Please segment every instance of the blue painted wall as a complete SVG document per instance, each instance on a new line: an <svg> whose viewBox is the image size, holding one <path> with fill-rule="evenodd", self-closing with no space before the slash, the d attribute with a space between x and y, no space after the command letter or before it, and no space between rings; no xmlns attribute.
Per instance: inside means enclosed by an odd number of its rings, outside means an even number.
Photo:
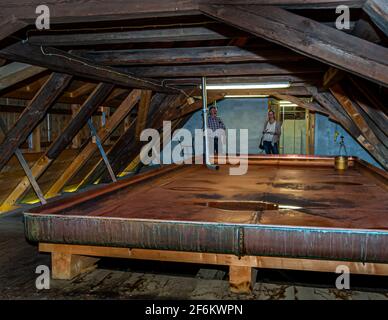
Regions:
<svg viewBox="0 0 388 320"><path fill-rule="evenodd" d="M340 135L344 135L344 140L348 155L356 156L380 168L381 167L358 142L354 139L345 131L343 127L338 124L329 120L328 117L322 115L316 114L315 133L315 155L337 155L339 150ZM335 142L335 132L338 131L339 134Z"/></svg>
<svg viewBox="0 0 388 320"><path fill-rule="evenodd" d="M227 129L248 129L249 134L248 149L249 154L255 154L259 153L258 145L265 119L266 121L268 106L268 98L228 98L217 103L218 116L221 117ZM195 128L202 128L202 110L195 113L186 124L184 127L194 133ZM237 135L237 147L239 147L239 135ZM240 152L238 148L236 152Z"/></svg>
<svg viewBox="0 0 388 320"><path fill-rule="evenodd" d="M248 150L250 154L254 154L263 153L258 148L258 143L260 138L263 125L267 115L268 98L247 98L237 99L234 98L230 99L225 99L217 103L218 114L223 120L228 129L249 129L249 143ZM339 137L343 134L348 155L356 156L380 168L382 167L370 156L368 152L363 149L358 142L351 137L341 126L331 121L325 116L316 114L315 141L315 146L314 150L316 155L337 155L339 150ZM190 130L193 135L196 128L202 128L202 111L200 110L193 114L193 115L185 125L184 128ZM337 130L339 134L336 141L334 141L335 131Z"/></svg>

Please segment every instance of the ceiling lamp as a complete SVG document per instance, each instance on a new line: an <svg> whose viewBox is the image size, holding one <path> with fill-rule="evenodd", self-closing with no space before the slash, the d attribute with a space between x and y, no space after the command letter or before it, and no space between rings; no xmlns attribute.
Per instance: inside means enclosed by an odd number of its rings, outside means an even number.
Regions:
<svg viewBox="0 0 388 320"><path fill-rule="evenodd" d="M229 90L250 89L274 89L289 88L291 83L287 82L282 82L280 83L262 83L258 84L254 83L243 83L235 84L231 83L219 84L208 84L206 87L207 90L224 90L231 89Z"/></svg>
<svg viewBox="0 0 388 320"><path fill-rule="evenodd" d="M266 98L270 96L267 95L225 95L224 98Z"/></svg>

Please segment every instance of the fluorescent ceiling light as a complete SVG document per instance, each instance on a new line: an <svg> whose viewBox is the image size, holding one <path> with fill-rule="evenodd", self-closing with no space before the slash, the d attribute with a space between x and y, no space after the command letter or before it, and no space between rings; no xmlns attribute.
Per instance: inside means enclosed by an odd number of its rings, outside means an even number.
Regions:
<svg viewBox="0 0 388 320"><path fill-rule="evenodd" d="M296 107L299 105L292 103L290 104L281 104L278 106L283 107Z"/></svg>
<svg viewBox="0 0 388 320"><path fill-rule="evenodd" d="M255 83L249 83L231 84L227 83L223 84L208 84L206 87L207 90L214 90L235 89L276 89L287 88L291 87L289 82L284 82L282 83L263 83L259 84Z"/></svg>
<svg viewBox="0 0 388 320"><path fill-rule="evenodd" d="M279 102L278 100L279 104L292 104L292 102L284 100L280 100Z"/></svg>
<svg viewBox="0 0 388 320"><path fill-rule="evenodd" d="M270 96L267 95L225 95L224 98L266 98Z"/></svg>

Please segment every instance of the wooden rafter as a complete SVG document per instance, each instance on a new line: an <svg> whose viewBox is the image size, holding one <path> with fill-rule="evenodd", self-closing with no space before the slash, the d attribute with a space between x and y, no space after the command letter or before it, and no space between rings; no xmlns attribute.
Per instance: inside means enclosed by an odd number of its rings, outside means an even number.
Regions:
<svg viewBox="0 0 388 320"><path fill-rule="evenodd" d="M139 154L143 142L139 141L135 136L136 130L136 122L133 122L115 143L108 152L108 158L116 175L117 174L124 170L127 165ZM170 107L174 105L174 101L181 101L183 94L179 95L172 95L168 96L158 93L152 97L147 125L150 128L156 128L155 124L162 126L163 115ZM93 183L105 173L104 164L100 161L90 171L83 180L79 186L84 186L90 183Z"/></svg>
<svg viewBox="0 0 388 320"><path fill-rule="evenodd" d="M87 99L81 107L78 113L74 117L61 134L53 143L47 151L47 157L51 159L57 158L62 151L71 141L74 137L82 128L93 114L98 108L105 100L113 89L114 87L112 84L100 83L94 90Z"/></svg>
<svg viewBox="0 0 388 320"><path fill-rule="evenodd" d="M302 17L280 8L268 6L248 6L204 5L200 9L208 15L265 39L287 47L293 50L341 69L358 75L388 87L388 65L387 61L388 49L350 35L307 18Z"/></svg>
<svg viewBox="0 0 388 320"><path fill-rule="evenodd" d="M388 149L388 119L387 115L379 110L374 109L362 95L358 91L354 85L350 82L342 84L343 88L351 101L355 109L365 121L371 130L382 144Z"/></svg>
<svg viewBox="0 0 388 320"><path fill-rule="evenodd" d="M0 50L0 56L15 61L29 63L48 68L54 71L62 72L90 79L114 84L132 88L138 88L171 93L176 91L176 89L164 87L153 81L140 78L113 68L101 66L93 62L86 59L77 57L69 53L54 48L34 46L20 42Z"/></svg>
<svg viewBox="0 0 388 320"><path fill-rule="evenodd" d="M376 25L379 28L383 31L386 36L388 36L388 4L386 0L367 0L364 6L363 5L363 10L368 14L371 19Z"/></svg>
<svg viewBox="0 0 388 320"><path fill-rule="evenodd" d="M76 54L100 64L113 66L138 65L186 64L203 63L219 63L242 62L250 62L254 61L258 62L273 61L286 61L290 62L306 60L305 56L297 54L287 49L267 49L252 47L243 48L235 46L218 46L216 47L202 47L180 48L137 49L125 50L101 51L81 51Z"/></svg>
<svg viewBox="0 0 388 320"><path fill-rule="evenodd" d="M366 139L368 142L367 149L376 159L384 168L388 169L388 149L381 144L375 133L371 129L368 125L366 121L360 114L358 109L345 93L340 85L337 84L330 88L331 92L347 113L358 128L362 134L362 135L356 137L357 141L362 141Z"/></svg>
<svg viewBox="0 0 388 320"><path fill-rule="evenodd" d="M137 43L169 42L180 41L196 41L219 40L229 39L228 37L217 32L203 27L195 27L187 28L176 28L160 29L142 30L122 31L111 33L92 33L78 34L56 35L39 35L30 37L29 42L36 45L55 46L92 46L104 44L114 45L114 44Z"/></svg>
<svg viewBox="0 0 388 320"><path fill-rule="evenodd" d="M373 28L370 24L364 13L356 23L355 26L350 33L352 35L365 40L373 42L377 42L377 38L380 42L380 39ZM346 74L343 70L330 66L326 73L324 74L323 81L323 87L327 89L344 78Z"/></svg>
<svg viewBox="0 0 388 320"><path fill-rule="evenodd" d="M132 67L122 68L127 72L137 75L142 75L145 77L153 78L184 77L219 76L233 76L250 75L254 76L261 75L286 75L302 73L304 74L313 73L321 73L324 71L324 67L318 64L296 63L278 63L274 64L262 62L264 63L246 63L236 64L232 63L228 64L210 64L188 65L148 66Z"/></svg>
<svg viewBox="0 0 388 320"><path fill-rule="evenodd" d="M388 108L384 107L383 103L371 92L366 85L353 77L349 77L351 82L355 87L355 90L359 92L366 100L367 102L362 101L359 104L364 110L371 118L384 132L388 133Z"/></svg>
<svg viewBox="0 0 388 320"><path fill-rule="evenodd" d="M36 180L45 172L50 165L66 147L78 132L86 123L93 113L106 98L113 88L113 85L101 83L97 87L81 107L79 111L49 148L36 162L31 169L32 173ZM27 178L23 178L8 196L2 205L2 208L13 208L18 200L29 187Z"/></svg>
<svg viewBox="0 0 388 320"><path fill-rule="evenodd" d="M9 12L8 14L3 11L0 9L0 40L1 40L7 37L25 27L29 24L25 21L19 20L15 16L14 12ZM1 8L1 4L0 7Z"/></svg>
<svg viewBox="0 0 388 320"><path fill-rule="evenodd" d="M46 70L45 68L34 66L27 64L15 62L6 65L0 68L0 90L5 89L17 83L27 79L40 73Z"/></svg>
<svg viewBox="0 0 388 320"><path fill-rule="evenodd" d="M48 198L56 196L71 178L73 178L82 167L94 153L97 149L97 145L90 140L87 144L60 176L44 195ZM108 120L105 126L98 131L98 135L102 143L104 142L136 105L140 98L140 90L133 90L120 105L113 114Z"/></svg>
<svg viewBox="0 0 388 320"><path fill-rule="evenodd" d="M41 89L30 102L15 124L7 134L0 146L0 170L5 165L12 156L16 149L26 140L28 136L44 117L48 109L53 105L55 101L67 86L71 80L71 76L57 73L53 73Z"/></svg>
<svg viewBox="0 0 388 320"><path fill-rule="evenodd" d="M76 98L90 93L96 86L96 84L92 83L86 83L73 90L65 93L65 97L66 96L70 98Z"/></svg>

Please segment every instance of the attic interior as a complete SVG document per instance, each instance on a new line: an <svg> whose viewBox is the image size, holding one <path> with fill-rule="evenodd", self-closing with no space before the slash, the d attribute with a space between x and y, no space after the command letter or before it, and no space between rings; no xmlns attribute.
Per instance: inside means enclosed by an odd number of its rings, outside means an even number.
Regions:
<svg viewBox="0 0 388 320"><path fill-rule="evenodd" d="M299 299L295 293L280 294L286 288L298 287L299 293L319 286L323 299L388 299L388 137L388 3L384 0L229 0L101 1L48 1L50 28L41 30L36 27L38 0L23 0L0 3L0 239L2 272L1 299L90 297L97 298L244 299ZM190 132L207 126L203 112L215 107L227 129L249 130L246 152L238 151L216 170L210 168L205 150L206 164L143 164L140 152L147 142L140 138L144 129L154 129L162 135L164 121L170 121L172 131L183 128ZM277 154L267 155L258 146L270 110L281 125ZM53 289L41 291L35 287L35 267L42 264L50 266ZM344 293L334 285L337 265L346 265L356 286ZM245 175L230 175L233 157L245 159L248 166ZM346 6L349 20L345 28L338 28L338 6ZM341 152L341 142L345 145L346 168L337 168L337 159ZM162 137L161 150L168 146L169 141ZM108 276L109 280L102 284L97 280ZM185 288L176 296L176 287ZM306 293L307 300L315 295Z"/></svg>

